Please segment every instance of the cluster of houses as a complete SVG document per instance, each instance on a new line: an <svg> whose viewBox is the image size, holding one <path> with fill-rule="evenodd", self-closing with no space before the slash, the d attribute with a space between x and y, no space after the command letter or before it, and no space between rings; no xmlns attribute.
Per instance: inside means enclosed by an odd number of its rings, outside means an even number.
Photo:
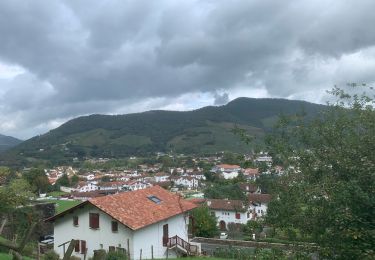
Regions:
<svg viewBox="0 0 375 260"><path fill-rule="evenodd" d="M83 201L78 205L47 220L54 224L54 249L62 258L70 241L74 239L78 241L75 245L73 255L82 259L86 259L93 256L96 250L119 251L126 253L129 259L137 259L166 258L181 255L194 255L199 253L201 245L189 242L189 234L194 223L190 213L192 209L205 205L216 219L218 228L222 230L229 230L232 224L245 224L250 220L260 220L267 214L267 206L271 199L270 194L263 194L257 186L252 183L261 175L269 172L262 172L257 168L242 168L238 165L224 164L214 158L215 165L209 173L227 180L237 178L240 174L245 180L238 185L246 196L246 200L215 199L205 198L184 199L177 191L182 190L200 190L205 187L206 177L201 168L174 168L163 172L161 164L149 165L138 165L137 170L109 171L93 171L85 173L81 173L70 167L61 167L45 171L52 185L65 174L69 177L76 175L80 177L78 184L71 187L59 187L64 191L69 192L69 197ZM272 158L265 154L253 159L267 163L272 162ZM281 167L276 170L281 174Z"/></svg>
<svg viewBox="0 0 375 260"><path fill-rule="evenodd" d="M227 230L230 223L241 224L246 224L248 220L260 218L266 213L267 204L270 200L270 196L266 194L254 193L249 192L247 203L239 200L199 199L185 200L180 195L170 192L159 186L155 186L130 192L126 192L89 199L72 208L51 217L46 221L54 223L54 249L62 259L66 251L69 243L73 239L77 241L75 245L73 255L85 259L94 255L96 250L120 251L126 254L129 259L143 259L175 257L179 255L195 255L200 253L200 245L189 242L189 233L193 227L189 223L194 226L194 220L189 212L193 209L203 204L207 206L216 219L221 230Z"/></svg>

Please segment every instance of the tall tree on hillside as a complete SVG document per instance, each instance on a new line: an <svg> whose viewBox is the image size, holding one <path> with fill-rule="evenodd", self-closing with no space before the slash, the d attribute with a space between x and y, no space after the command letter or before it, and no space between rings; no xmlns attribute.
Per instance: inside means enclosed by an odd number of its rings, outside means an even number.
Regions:
<svg viewBox="0 0 375 260"><path fill-rule="evenodd" d="M374 98L368 94L356 95L350 95L335 87L331 93L337 98L337 102L329 106L327 110L314 120L307 121L298 117L281 120L279 125L269 143L276 154L281 155L286 166L286 174L279 179L275 200L269 204L267 222L274 226L288 230L297 229L320 246L320 252L324 257L342 259L375 259L375 253L375 142L375 123ZM373 95L373 88L367 90Z"/></svg>
<svg viewBox="0 0 375 260"><path fill-rule="evenodd" d="M0 233L1 234L3 228L8 221L12 221L12 213L18 208L24 206L28 204L33 194L31 193L29 184L25 180L21 179L14 179L8 184L0 187L0 214L2 218ZM14 259L22 259L22 252L32 233L37 223L30 218L30 220L28 228L21 239L17 242L4 239L0 240L0 246L11 249L14 257Z"/></svg>
<svg viewBox="0 0 375 260"><path fill-rule="evenodd" d="M46 175L43 169L35 168L34 168L29 171L24 173L23 176L26 181L30 184L33 192L37 194L47 192L48 188L50 184Z"/></svg>

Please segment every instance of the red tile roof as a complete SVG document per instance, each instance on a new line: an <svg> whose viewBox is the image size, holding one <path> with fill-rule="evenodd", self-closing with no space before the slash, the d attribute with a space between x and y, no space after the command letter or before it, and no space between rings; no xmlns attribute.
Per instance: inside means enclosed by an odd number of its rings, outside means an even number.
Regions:
<svg viewBox="0 0 375 260"><path fill-rule="evenodd" d="M188 200L198 206L200 206L203 204L207 205L207 207L213 210L223 210L241 212L246 211L246 206L241 200L237 200L217 199L210 199L196 198Z"/></svg>
<svg viewBox="0 0 375 260"><path fill-rule="evenodd" d="M257 202L266 203L270 202L272 197L271 196L270 194L259 194L253 193L248 195L248 200L251 202Z"/></svg>
<svg viewBox="0 0 375 260"><path fill-rule="evenodd" d="M52 221L79 207L81 207L87 204L91 204L98 208L129 228L133 230L137 230L147 226L172 217L193 209L197 207L195 204L183 199L178 195L171 193L164 189L158 186L154 186L146 189L129 192L120 193L91 199L80 204L72 208L58 214L50 218L46 219L46 221ZM150 196L155 196L162 201L158 204L152 201L148 197Z"/></svg>
<svg viewBox="0 0 375 260"><path fill-rule="evenodd" d="M192 203L183 199L177 195L173 194L158 186L154 186L146 189L116 194L114 195L96 198L89 200L89 202L130 228L134 230L142 228L149 225L174 216L195 208L197 206ZM152 201L148 197L151 196L155 196L162 201L158 204Z"/></svg>
<svg viewBox="0 0 375 260"><path fill-rule="evenodd" d="M242 168L238 165L223 164L218 165L219 168L230 169L235 169Z"/></svg>

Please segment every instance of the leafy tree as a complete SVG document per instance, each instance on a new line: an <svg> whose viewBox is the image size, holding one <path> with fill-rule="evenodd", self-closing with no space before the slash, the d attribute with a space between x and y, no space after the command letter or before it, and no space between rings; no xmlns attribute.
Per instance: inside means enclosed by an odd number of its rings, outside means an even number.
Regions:
<svg viewBox="0 0 375 260"><path fill-rule="evenodd" d="M272 173L270 174L262 174L257 178L255 182L257 186L261 188L262 193L274 193L277 191L277 187L278 175Z"/></svg>
<svg viewBox="0 0 375 260"><path fill-rule="evenodd" d="M101 179L102 182L110 182L110 177L108 176L103 176Z"/></svg>
<svg viewBox="0 0 375 260"><path fill-rule="evenodd" d="M204 194L206 198L219 199L225 199L225 198L229 199L246 201L247 198L240 188L238 183L234 184L215 183L215 184L205 189Z"/></svg>
<svg viewBox="0 0 375 260"><path fill-rule="evenodd" d="M244 160L244 156L239 154L229 152L225 152L222 159L222 162L226 164L237 164L237 165L241 164Z"/></svg>
<svg viewBox="0 0 375 260"><path fill-rule="evenodd" d="M72 183L70 185L73 187L77 185L79 181L79 177L77 175L73 175L70 181Z"/></svg>
<svg viewBox="0 0 375 260"><path fill-rule="evenodd" d="M71 184L71 183L67 175L68 174L64 174L56 181L56 185L61 186L69 187Z"/></svg>
<svg viewBox="0 0 375 260"><path fill-rule="evenodd" d="M208 207L206 206L202 206L197 208L192 211L193 221L193 232L195 236L204 237L212 237L217 234L218 229L215 216L211 215L211 213Z"/></svg>
<svg viewBox="0 0 375 260"><path fill-rule="evenodd" d="M0 228L0 235L5 225L11 218L12 213L18 208L27 205L30 201L32 194L30 190L30 186L25 179L14 179L7 185L0 187L0 214L2 218L2 222ZM23 236L20 241L16 242L5 239L0 239L0 246L12 250L13 259L22 259L22 253L25 247L26 243L29 239L37 223L32 221L31 217L29 214L30 220L28 224L28 229L24 232Z"/></svg>
<svg viewBox="0 0 375 260"><path fill-rule="evenodd" d="M276 199L269 204L268 213L266 220L274 226L287 230L298 229L301 234L308 236L320 246L320 253L327 258L352 259L375 259L375 253L375 155L375 122L374 99L367 94L357 95L350 95L335 87L331 92L338 100L332 104L319 117L308 121L298 116L294 118L282 118L273 136L269 141L275 153L281 156L286 166L286 173L279 179Z"/></svg>
<svg viewBox="0 0 375 260"><path fill-rule="evenodd" d="M258 221L253 220L249 220L244 227L244 232L247 237L252 238L252 234L259 234L263 229L262 223Z"/></svg>
<svg viewBox="0 0 375 260"><path fill-rule="evenodd" d="M43 169L34 168L29 171L24 173L23 176L26 181L30 184L33 192L37 194L47 192L48 188L50 184L46 175Z"/></svg>

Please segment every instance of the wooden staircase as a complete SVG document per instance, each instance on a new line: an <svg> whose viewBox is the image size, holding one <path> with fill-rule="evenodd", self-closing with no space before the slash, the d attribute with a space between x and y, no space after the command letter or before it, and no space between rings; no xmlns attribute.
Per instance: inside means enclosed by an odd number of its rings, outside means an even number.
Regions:
<svg viewBox="0 0 375 260"><path fill-rule="evenodd" d="M195 245L193 245L176 235L177 236L175 236L168 238L168 240L167 247L170 249L174 249L184 255L190 255L188 256L194 255L198 255L198 247Z"/></svg>

